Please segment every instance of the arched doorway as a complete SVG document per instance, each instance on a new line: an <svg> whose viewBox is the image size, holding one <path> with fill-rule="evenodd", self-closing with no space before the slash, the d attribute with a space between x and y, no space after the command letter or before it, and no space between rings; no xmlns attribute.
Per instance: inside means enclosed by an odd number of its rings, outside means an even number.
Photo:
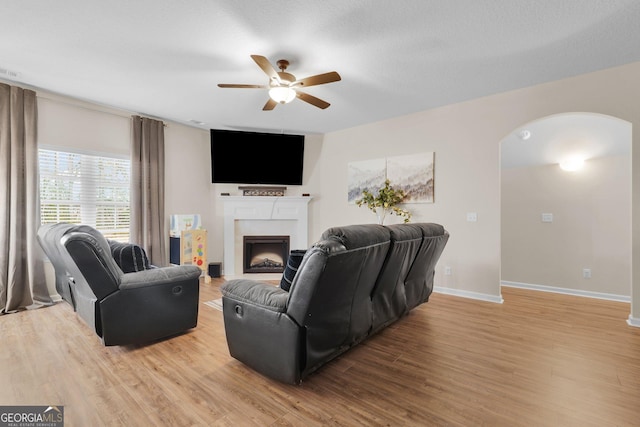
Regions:
<svg viewBox="0 0 640 427"><path fill-rule="evenodd" d="M542 118L515 129L501 143L501 284L506 285L630 302L631 282L631 123L609 116L591 113L565 113ZM583 169L571 171L560 169L560 162L584 160Z"/></svg>

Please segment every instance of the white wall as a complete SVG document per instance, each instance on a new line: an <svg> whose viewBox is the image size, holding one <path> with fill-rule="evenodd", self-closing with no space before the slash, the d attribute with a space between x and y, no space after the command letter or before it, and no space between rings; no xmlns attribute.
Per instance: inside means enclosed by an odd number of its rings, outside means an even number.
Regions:
<svg viewBox="0 0 640 427"><path fill-rule="evenodd" d="M93 105L37 91L38 105L38 144L43 145L52 145L97 153L107 153L121 155L129 155L130 149L130 119L118 111L103 109Z"/></svg>
<svg viewBox="0 0 640 427"><path fill-rule="evenodd" d="M221 238L217 228L218 224L213 213L213 201L210 194L210 170L209 133L200 129L185 126L168 121L165 130L165 222L167 241L167 257L169 253L169 216L175 214L200 214L203 226L207 231L207 259L216 260L216 241Z"/></svg>
<svg viewBox="0 0 640 427"><path fill-rule="evenodd" d="M573 172L562 171L558 164L502 169L502 271L502 280L533 285L549 286L629 298L631 288L631 168L630 155L589 159L583 169ZM553 222L542 222L541 213L553 213ZM583 277L583 268L591 269L592 277L588 279Z"/></svg>
<svg viewBox="0 0 640 427"><path fill-rule="evenodd" d="M451 236L436 270L436 286L448 288L452 292L470 291L488 300L499 300L499 231L499 148L498 141L511 129L505 129L491 144L484 142L490 139L491 123L500 123L498 110L491 111L491 102L482 101L486 107L479 115L475 102L459 104L350 129L325 135L320 165L323 169L321 186L322 202L314 207L317 220L313 224L316 232L333 225L356 223L372 223L377 220L371 211L347 203L347 164L352 161L424 152L435 151L434 203L405 205L413 213L412 222L436 222L445 226ZM466 213L477 212L478 222L466 222ZM444 265L452 268L452 275L445 277L442 273Z"/></svg>
<svg viewBox="0 0 640 427"><path fill-rule="evenodd" d="M566 112L589 112L609 115L630 122L633 127L640 126L640 85L636 82L640 71L640 62L628 65L486 97L325 135L320 163L321 169L319 188L322 199L311 207L314 211L313 234L330 225L374 221L370 213L364 209L348 205L346 201L346 168L350 161L435 150L435 204L412 206L415 221L430 221L442 223L452 235L438 265L436 273L436 285L453 292L460 290L491 300L500 299L500 194L499 143L514 129L539 118ZM640 187L634 187L633 201L634 213L634 241L640 242ZM640 320L640 279L632 287L632 317ZM466 222L466 212L478 212L478 223ZM635 250L633 268L640 272L640 250ZM452 276L442 276L443 266L452 266ZM633 144L640 147L640 133L634 132ZM640 150L634 150L635 164L640 165ZM634 180L640 180L640 166L633 170Z"/></svg>

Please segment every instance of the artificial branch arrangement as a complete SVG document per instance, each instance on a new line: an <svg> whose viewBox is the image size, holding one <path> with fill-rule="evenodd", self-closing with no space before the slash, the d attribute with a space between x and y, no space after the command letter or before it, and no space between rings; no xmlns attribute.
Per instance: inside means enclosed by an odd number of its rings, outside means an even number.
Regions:
<svg viewBox="0 0 640 427"><path fill-rule="evenodd" d="M367 190L364 190L362 198L356 201L356 205L360 207L364 204L377 215L379 224L383 224L387 214L394 214L404 218L404 222L406 223L410 222L411 214L408 210L400 208L397 205L403 202L406 197L406 193L400 189L395 189L390 185L390 181L387 179L383 188L379 189L377 197Z"/></svg>

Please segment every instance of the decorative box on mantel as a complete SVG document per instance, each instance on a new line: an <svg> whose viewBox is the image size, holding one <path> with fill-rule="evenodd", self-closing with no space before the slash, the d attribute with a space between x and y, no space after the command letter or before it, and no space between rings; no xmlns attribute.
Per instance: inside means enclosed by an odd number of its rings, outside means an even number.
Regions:
<svg viewBox="0 0 640 427"><path fill-rule="evenodd" d="M242 191L243 196L276 196L280 197L285 196L286 187L282 186L241 186L237 187Z"/></svg>
<svg viewBox="0 0 640 427"><path fill-rule="evenodd" d="M223 269L225 277L235 275L242 271L241 265L242 251L242 236L246 234L256 234L256 230L263 235L276 235L288 234L290 238L290 248L295 249L308 249L308 204L312 198L308 196L286 196L282 197L264 196L224 196L219 199L224 203ZM237 266L236 258L241 259ZM243 229L251 231L244 233Z"/></svg>

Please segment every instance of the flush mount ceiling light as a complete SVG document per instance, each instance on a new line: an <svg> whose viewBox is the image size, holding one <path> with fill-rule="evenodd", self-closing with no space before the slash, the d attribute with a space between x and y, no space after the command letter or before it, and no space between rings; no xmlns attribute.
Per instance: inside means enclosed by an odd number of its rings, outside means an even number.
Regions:
<svg viewBox="0 0 640 427"><path fill-rule="evenodd" d="M572 172L582 169L584 165L584 159L577 157L570 157L560 162L559 165L562 170Z"/></svg>
<svg viewBox="0 0 640 427"><path fill-rule="evenodd" d="M330 104L325 101L300 90L302 88L340 81L341 79L340 75L334 71L299 79L285 71L289 65L289 61L282 59L277 61L277 65L280 70L279 72L271 65L268 59L263 56L257 55L250 56L269 78L269 85L237 84L218 84L218 87L225 88L250 88L269 89L269 99L262 109L266 111L272 110L279 104L285 104L293 101L296 97L314 106L325 110Z"/></svg>
<svg viewBox="0 0 640 427"><path fill-rule="evenodd" d="M530 139L531 135L531 132L525 128L518 133L518 135L522 140L526 140Z"/></svg>

